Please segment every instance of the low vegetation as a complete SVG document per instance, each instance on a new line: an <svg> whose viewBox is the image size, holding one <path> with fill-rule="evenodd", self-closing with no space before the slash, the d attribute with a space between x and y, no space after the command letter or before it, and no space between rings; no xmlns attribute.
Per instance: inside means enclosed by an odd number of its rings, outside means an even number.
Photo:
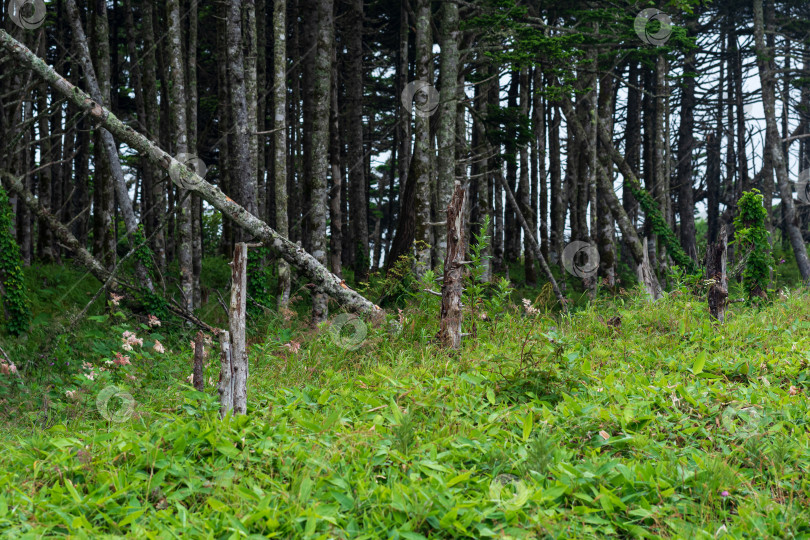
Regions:
<svg viewBox="0 0 810 540"><path fill-rule="evenodd" d="M14 372L0 374L0 536L39 537L65 533L80 539L122 535L140 538L186 535L196 537L407 538L581 538L607 535L686 538L801 537L810 534L808 515L810 448L807 401L810 306L806 293L776 291L763 307L731 304L725 326L711 321L698 284L679 283L654 305L634 290L603 298L563 316L550 312L543 299L527 298L503 285L482 290L475 310L467 313L463 351L451 355L435 343L439 298L409 286L411 300L385 324L364 326L365 338L328 327L306 328L308 309L299 298L284 316L258 310L251 316L249 415L219 420L216 386L217 355L209 345L205 393L190 387L193 329L179 322L147 316L98 300L70 338L46 336L70 318L62 307L89 300L96 284L67 268L41 267L26 276L36 294L33 329L27 338L4 338L3 349L18 356L35 342L40 354ZM215 282L224 262L208 261L208 279ZM224 315L213 298L206 316L214 322Z"/></svg>

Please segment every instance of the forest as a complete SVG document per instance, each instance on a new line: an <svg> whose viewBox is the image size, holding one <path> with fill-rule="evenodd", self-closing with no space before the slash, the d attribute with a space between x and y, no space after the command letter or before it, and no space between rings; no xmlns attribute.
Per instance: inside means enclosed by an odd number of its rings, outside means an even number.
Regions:
<svg viewBox="0 0 810 540"><path fill-rule="evenodd" d="M810 3L801 0L10 0L0 11L0 537L9 538L531 538L810 538L810 257Z"/></svg>

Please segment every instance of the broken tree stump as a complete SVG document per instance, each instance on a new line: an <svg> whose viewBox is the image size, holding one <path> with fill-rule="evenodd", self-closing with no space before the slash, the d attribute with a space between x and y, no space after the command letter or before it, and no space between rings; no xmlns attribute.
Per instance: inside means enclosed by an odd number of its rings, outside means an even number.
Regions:
<svg viewBox="0 0 810 540"><path fill-rule="evenodd" d="M233 409L235 414L245 414L247 405L247 392L248 362L245 333L246 321L247 273L247 253L248 247L246 243L241 242L236 244L234 251L234 258L231 264L232 268L231 297L229 309L229 325L231 344L231 361L233 377Z"/></svg>
<svg viewBox="0 0 810 540"><path fill-rule="evenodd" d="M645 237L643 241L643 257L642 262L637 269L638 280L644 287L648 295L655 303L662 295L661 287L650 263L647 238Z"/></svg>
<svg viewBox="0 0 810 540"><path fill-rule="evenodd" d="M221 331L219 335L220 343L220 374L218 390L220 397L220 416L224 418L233 408L233 376L230 345L230 333L227 331Z"/></svg>
<svg viewBox="0 0 810 540"><path fill-rule="evenodd" d="M203 369L204 355L204 335L202 331L198 331L195 337L194 345L193 384L195 389L202 392L204 389L205 385Z"/></svg>
<svg viewBox="0 0 810 540"><path fill-rule="evenodd" d="M708 294L708 303L711 315L722 324L725 319L725 312L728 302L727 250L728 246L726 226L721 227L718 241L709 245L706 258L707 270L707 278L710 282Z"/></svg>
<svg viewBox="0 0 810 540"><path fill-rule="evenodd" d="M447 247L442 285L442 294L439 338L444 346L453 349L459 349L461 342L461 328L463 315L462 310L461 299L463 288L463 266L465 249L464 226L464 209L467 191L461 183L456 181L453 195L447 210Z"/></svg>

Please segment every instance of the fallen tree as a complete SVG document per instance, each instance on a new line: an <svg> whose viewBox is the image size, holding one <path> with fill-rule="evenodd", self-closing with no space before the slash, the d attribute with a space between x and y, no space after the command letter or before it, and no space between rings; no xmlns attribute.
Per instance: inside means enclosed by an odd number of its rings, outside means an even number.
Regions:
<svg viewBox="0 0 810 540"><path fill-rule="evenodd" d="M342 279L332 273L302 248L277 232L226 195L217 187L204 180L183 163L174 158L146 137L124 123L111 112L63 77L27 48L0 28L0 46L21 65L25 66L54 87L60 93L120 140L147 157L152 162L168 172L171 180L180 188L194 192L255 237L313 282L316 289L332 297L348 310L364 314L381 313L381 308L348 287Z"/></svg>
<svg viewBox="0 0 810 540"><path fill-rule="evenodd" d="M130 283L109 270L88 251L70 231L67 227L63 224L47 209L42 205L30 191L26 189L21 179L4 171L0 171L0 180L5 188L18 196L18 200L22 201L40 221L52 231L56 239L75 254L76 261L84 267L110 291L117 293L132 292L136 297L150 291L143 287ZM217 334L221 331L202 321L182 307L170 302L166 302L165 306L168 311L211 333Z"/></svg>

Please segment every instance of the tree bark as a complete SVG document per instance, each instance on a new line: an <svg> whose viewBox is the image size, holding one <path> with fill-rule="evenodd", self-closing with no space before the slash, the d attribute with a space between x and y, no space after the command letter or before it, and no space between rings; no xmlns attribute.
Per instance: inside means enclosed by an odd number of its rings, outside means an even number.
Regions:
<svg viewBox="0 0 810 540"><path fill-rule="evenodd" d="M187 161L191 158L188 142L188 127L186 109L186 83L180 18L179 0L167 0L168 43L172 81L169 90L171 103L170 107L176 156ZM192 246L191 201L186 189L182 189L177 192L179 209L177 216L177 226L179 234L177 251L181 280L180 286L185 308L192 312L194 308L194 292Z"/></svg>
<svg viewBox="0 0 810 540"><path fill-rule="evenodd" d="M197 391L203 392L205 388L204 371L204 356L205 352L204 347L205 342L203 331L199 331L195 336L194 344L193 367L192 377L193 381L193 385Z"/></svg>
<svg viewBox="0 0 810 540"><path fill-rule="evenodd" d="M105 129L100 129L100 135L106 155L105 164L112 174L115 189L128 235L132 235L138 229L138 221L135 216L118 154L117 146L111 133ZM104 105L109 103L109 86L102 90L94 68L92 64L89 48L81 23L81 19L75 0L67 0L67 6L75 43L80 52L79 57L91 95L98 104ZM150 291L154 290L152 282L146 269L140 261L136 261L135 264L138 277ZM102 80L105 78L102 69ZM101 31L102 36L107 32Z"/></svg>
<svg viewBox="0 0 810 540"><path fill-rule="evenodd" d="M326 219L327 221L327 177L329 169L328 153L329 141L329 119L332 49L334 45L333 0L317 0L318 16L317 41L314 71L313 113L311 154L308 158L312 164L311 194L309 218L311 239L310 244L312 254L321 265L327 265ZM326 320L328 316L327 298L322 292L316 292L313 297L312 324L316 325Z"/></svg>
<svg viewBox="0 0 810 540"><path fill-rule="evenodd" d="M440 57L440 79L441 83L437 138L438 151L437 170L437 203L439 209L448 209L452 198L459 189L455 184L457 104L457 84L459 73L459 56L458 43L459 35L458 4L454 1L442 2L441 12L440 31L441 52ZM448 244L451 240L451 232L438 225L434 230L437 240L437 255L439 260L449 260Z"/></svg>
<svg viewBox="0 0 810 540"><path fill-rule="evenodd" d="M246 243L241 242L236 244L234 251L234 256L231 266L231 296L229 308L229 329L231 341L231 358L233 389L233 409L235 414L245 414L247 407L247 382L249 374L249 364L246 343L246 309L247 287L247 266L248 248Z"/></svg>
<svg viewBox="0 0 810 540"><path fill-rule="evenodd" d="M696 232L694 214L695 208L692 178L693 170L692 154L694 143L694 118L696 77L695 50L691 48L686 54L684 61L685 80L682 85L681 109L679 131L677 171L679 216L680 216L680 233L681 245L688 256L697 262ZM693 38L697 32L697 19L691 17L687 23L688 35Z"/></svg>
<svg viewBox="0 0 810 540"><path fill-rule="evenodd" d="M723 225L719 234L718 242L709 244L706 257L707 279L711 281L708 293L708 303L711 315L722 324L725 319L725 311L727 303L728 291L728 277L726 272L727 258L727 249L728 247L726 229Z"/></svg>
<svg viewBox="0 0 810 540"><path fill-rule="evenodd" d="M184 164L179 162L145 137L119 120L116 116L93 100L86 94L66 80L35 55L26 47L15 40L6 31L0 30L0 44L19 64L28 68L51 84L59 93L132 148L147 155L151 161L165 170L176 172L170 176L173 183L200 194L202 198L254 235L309 278L318 289L333 297L349 310L364 313L379 313L380 308L346 286L341 279L331 273L312 256L268 226L231 199L225 196L220 189L204 180Z"/></svg>
<svg viewBox="0 0 810 540"><path fill-rule="evenodd" d="M286 0L274 0L273 23L274 44L273 73L273 100L274 114L273 135L274 155L273 176L275 199L275 216L276 226L280 235L284 237L289 235L288 220L287 191L287 149L286 144L287 130L286 113L287 105L286 96L287 92L286 69L287 62L286 41ZM285 308L289 302L291 282L290 277L290 267L284 259L278 261L278 308Z"/></svg>
<svg viewBox="0 0 810 540"><path fill-rule="evenodd" d="M466 246L464 233L465 229L464 212L467 190L460 182L455 182L454 192L446 210L447 220L447 244L443 275L440 324L439 338L444 347L455 349L459 349L461 344L461 328L463 316L461 301L463 286L463 264Z"/></svg>
<svg viewBox="0 0 810 540"><path fill-rule="evenodd" d="M367 182L364 163L363 114L363 46L362 42L363 30L363 0L351 0L347 3L346 40L346 103L348 153L347 157L349 189L350 258L357 282L367 281L370 263L369 246Z"/></svg>

